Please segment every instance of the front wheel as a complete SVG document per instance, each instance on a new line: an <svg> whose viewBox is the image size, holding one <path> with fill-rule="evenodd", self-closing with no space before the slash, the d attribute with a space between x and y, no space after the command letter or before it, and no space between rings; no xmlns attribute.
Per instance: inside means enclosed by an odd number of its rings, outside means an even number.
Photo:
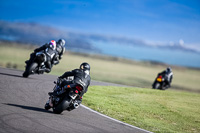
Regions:
<svg viewBox="0 0 200 133"><path fill-rule="evenodd" d="M23 77L27 77L26 78L31 74L34 74L36 71L36 69L38 65L36 62L34 62L29 66L27 66L27 67L24 73L23 72Z"/></svg>

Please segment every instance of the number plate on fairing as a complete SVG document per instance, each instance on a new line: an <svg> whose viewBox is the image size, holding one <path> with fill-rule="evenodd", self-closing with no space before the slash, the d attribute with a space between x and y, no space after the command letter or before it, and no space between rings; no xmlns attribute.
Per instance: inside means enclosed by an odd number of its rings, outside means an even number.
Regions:
<svg viewBox="0 0 200 133"><path fill-rule="evenodd" d="M159 82L162 82L162 78L157 78L158 83Z"/></svg>
<svg viewBox="0 0 200 133"><path fill-rule="evenodd" d="M69 96L73 99L75 99L77 96L78 95L73 93L71 92L70 91Z"/></svg>

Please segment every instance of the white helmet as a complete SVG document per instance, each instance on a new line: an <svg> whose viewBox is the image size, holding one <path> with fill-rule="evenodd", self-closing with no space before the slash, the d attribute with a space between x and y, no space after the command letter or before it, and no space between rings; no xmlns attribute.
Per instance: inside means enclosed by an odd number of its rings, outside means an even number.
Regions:
<svg viewBox="0 0 200 133"><path fill-rule="evenodd" d="M56 41L52 40L49 42L50 49L51 47L54 51L56 48Z"/></svg>

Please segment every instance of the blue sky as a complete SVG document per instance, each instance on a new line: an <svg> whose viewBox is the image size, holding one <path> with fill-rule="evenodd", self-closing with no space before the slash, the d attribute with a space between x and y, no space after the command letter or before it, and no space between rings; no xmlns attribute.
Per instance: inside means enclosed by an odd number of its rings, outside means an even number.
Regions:
<svg viewBox="0 0 200 133"><path fill-rule="evenodd" d="M0 0L0 20L3 20L15 22L37 22L46 25L54 26L64 30L74 31L83 33L98 34L117 36L140 39L152 43L158 42L162 43L177 42L181 40L186 45L193 47L200 46L200 0Z"/></svg>

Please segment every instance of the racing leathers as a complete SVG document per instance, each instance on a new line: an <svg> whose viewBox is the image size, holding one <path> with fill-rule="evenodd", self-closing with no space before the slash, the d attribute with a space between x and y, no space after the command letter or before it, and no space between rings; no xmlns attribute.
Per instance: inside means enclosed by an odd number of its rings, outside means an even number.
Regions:
<svg viewBox="0 0 200 133"><path fill-rule="evenodd" d="M77 102L79 106L82 101L82 96L87 92L88 88L88 87L90 84L91 79L89 73L89 71L88 70L78 69L74 69L74 70L66 72L61 76L58 78L59 82L62 78L62 83L61 83L60 87L55 90L53 91L55 92L50 92L49 95L51 95L58 96L63 94L66 90L67 89L69 88L65 87L70 84L77 84L81 86L82 86L83 90L82 90L80 95L76 99L76 104ZM68 79L69 77L73 77L73 80L70 81L64 80L63 79ZM74 106L71 106L70 110L74 109ZM48 106L48 103L47 104Z"/></svg>
<svg viewBox="0 0 200 133"><path fill-rule="evenodd" d="M46 68L44 69L39 69L38 73L39 71L39 73L43 73L44 71L48 73L51 71L52 65L52 59L53 61L58 53L57 52L57 51L50 47L51 46L47 43L45 44L44 45L40 47L35 49L34 52L35 53L31 53L30 58L27 62L26 60L27 65L31 63L36 56L36 53L41 51L45 53L46 55L46 59L47 57L45 64Z"/></svg>
<svg viewBox="0 0 200 133"><path fill-rule="evenodd" d="M170 87L171 85L171 84L173 77L173 72L171 71L166 71L166 70L162 72L157 75L163 75L165 80L164 79L166 86Z"/></svg>
<svg viewBox="0 0 200 133"><path fill-rule="evenodd" d="M65 51L65 47L58 42L56 42L56 48L57 54L56 54L54 59L52 60L52 64L56 65L59 64L59 60L63 59L62 58L62 54L63 55Z"/></svg>
<svg viewBox="0 0 200 133"><path fill-rule="evenodd" d="M58 78L61 79L67 78L73 76L73 80L71 81L66 81L62 82L61 87L63 87L68 84L70 83L68 82L72 82L72 83L81 85L83 87L83 91L81 92L80 97L82 97L84 93L86 93L88 89L88 87L90 84L91 79L89 73L90 72L86 70L86 71L82 69L74 69L74 70L67 72L66 72L61 76Z"/></svg>

